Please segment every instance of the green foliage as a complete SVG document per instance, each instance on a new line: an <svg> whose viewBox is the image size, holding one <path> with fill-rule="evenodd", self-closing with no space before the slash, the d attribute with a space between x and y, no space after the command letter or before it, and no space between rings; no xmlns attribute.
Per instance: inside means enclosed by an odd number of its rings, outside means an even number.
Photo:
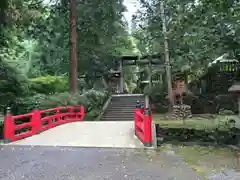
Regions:
<svg viewBox="0 0 240 180"><path fill-rule="evenodd" d="M48 96L43 94L36 94L32 96L25 96L17 98L12 105L12 112L14 115L19 114L24 114L30 112L35 109L41 109L43 108L42 105L45 100L48 99Z"/></svg>
<svg viewBox="0 0 240 180"><path fill-rule="evenodd" d="M234 1L218 0L214 1L202 0L195 1L189 0L182 0L180 1L164 0L165 8L165 14L169 47L170 58L173 69L181 69L182 66L189 65L194 75L201 75L208 63L218 57L227 52L235 59L239 59L240 46L239 45L240 31L239 21L240 17L239 8L239 1ZM160 11L160 2L163 0L141 0L141 8L133 20L135 24L138 23L139 25L134 32L134 35L138 41L138 47L150 53L160 52L160 53L164 52L164 40L162 32L162 21Z"/></svg>
<svg viewBox="0 0 240 180"><path fill-rule="evenodd" d="M4 107L10 104L15 101L16 98L21 96L27 94L29 90L28 87L27 77L23 74L20 71L13 62L12 62L8 60L4 57L4 54L1 54L0 57L0 106Z"/></svg>
<svg viewBox="0 0 240 180"><path fill-rule="evenodd" d="M65 92L68 90L68 84L67 77L59 76L53 76L47 75L49 76L43 76L35 78L30 79L30 90L37 93L50 94L56 93Z"/></svg>
<svg viewBox="0 0 240 180"><path fill-rule="evenodd" d="M165 87L161 84L156 84L151 87L147 86L145 89L145 93L147 93L150 97L151 102L154 106L155 111L163 113L166 113L168 110L168 101L166 97L167 97L167 92Z"/></svg>
<svg viewBox="0 0 240 180"><path fill-rule="evenodd" d="M84 106L86 115L92 120L96 117L101 113L102 107L109 96L107 92L103 92L92 90L90 90L85 92L81 93L80 92L75 95L74 96L66 92L62 93L56 93L51 95L37 94L33 96L30 96L18 98L14 105L13 104L12 110L14 114L23 114L31 111L34 109L47 109L56 107L73 106L77 106L82 105Z"/></svg>
<svg viewBox="0 0 240 180"><path fill-rule="evenodd" d="M88 100L83 103L86 107L84 108L86 108L86 112L89 112L95 109L102 109L102 108L104 104L108 98L109 96L108 92L103 92L94 90L91 90L84 92L82 95L83 98ZM87 104L85 104L85 103L87 102Z"/></svg>
<svg viewBox="0 0 240 180"><path fill-rule="evenodd" d="M68 72L69 44L69 12L67 8L57 3L51 5L46 2L41 3L36 0L8 0L8 6L2 7L7 14L9 20L5 27L1 32L5 37L3 40L5 44L1 50L1 54L6 54L8 59L13 60L23 74L31 78L46 75L44 74L57 75L65 74ZM77 40L77 49L79 62L79 75L90 75L96 70L100 71L100 76L108 71L113 65L111 55L133 54L137 49L133 46L134 42L128 32L128 27L126 22L123 18L123 13L125 9L122 1L104 1L96 0L83 3L77 7L77 32L79 40Z"/></svg>
<svg viewBox="0 0 240 180"><path fill-rule="evenodd" d="M160 143L167 142L189 142L193 143L194 141L197 145L198 143L201 145L205 143L205 145L208 144L212 144L227 145L231 144L232 145L236 145L239 143L237 138L235 137L239 135L240 129L234 128L235 127L228 129L223 130L223 128L227 128L230 126L224 126L226 127L221 127L221 129L209 130L205 129L201 130L197 129L177 128L162 128L157 132L159 132L158 137L162 137L162 142Z"/></svg>

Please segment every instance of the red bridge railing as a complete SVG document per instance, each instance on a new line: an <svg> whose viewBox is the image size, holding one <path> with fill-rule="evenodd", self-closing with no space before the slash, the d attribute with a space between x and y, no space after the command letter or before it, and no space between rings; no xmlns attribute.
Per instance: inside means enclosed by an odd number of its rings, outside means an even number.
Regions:
<svg viewBox="0 0 240 180"><path fill-rule="evenodd" d="M135 130L135 134L144 145L144 146L149 147L153 146L152 145L152 129L151 125L152 117L152 113L150 109L146 109L143 107L138 103L135 109L134 110L134 118Z"/></svg>
<svg viewBox="0 0 240 180"><path fill-rule="evenodd" d="M11 142L31 136L37 134L54 127L63 124L71 122L82 121L83 121L85 115L83 106L70 106L66 107L60 107L44 110L34 110L30 113L19 115L14 116L8 111L5 117L4 118L4 138L5 142Z"/></svg>

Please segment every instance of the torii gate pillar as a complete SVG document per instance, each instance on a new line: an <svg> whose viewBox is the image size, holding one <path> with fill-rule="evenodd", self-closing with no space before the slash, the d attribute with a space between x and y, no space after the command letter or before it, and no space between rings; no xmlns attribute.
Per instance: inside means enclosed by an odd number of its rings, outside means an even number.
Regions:
<svg viewBox="0 0 240 180"><path fill-rule="evenodd" d="M121 58L120 63L120 67L119 65L120 73L120 93L123 93L124 91L124 82L123 69L123 61Z"/></svg>

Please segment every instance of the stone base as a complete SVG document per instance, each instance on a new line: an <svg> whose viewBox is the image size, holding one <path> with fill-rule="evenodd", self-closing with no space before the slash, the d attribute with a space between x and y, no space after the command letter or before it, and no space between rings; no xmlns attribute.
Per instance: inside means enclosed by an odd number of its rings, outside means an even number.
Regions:
<svg viewBox="0 0 240 180"><path fill-rule="evenodd" d="M191 106L183 104L181 105L177 105L173 106L173 117L177 119L184 119L192 117L191 108Z"/></svg>
<svg viewBox="0 0 240 180"><path fill-rule="evenodd" d="M3 143L6 144L10 143L12 141L8 139L3 139Z"/></svg>
<svg viewBox="0 0 240 180"><path fill-rule="evenodd" d="M152 142L145 142L147 143L143 143L145 147L152 147Z"/></svg>

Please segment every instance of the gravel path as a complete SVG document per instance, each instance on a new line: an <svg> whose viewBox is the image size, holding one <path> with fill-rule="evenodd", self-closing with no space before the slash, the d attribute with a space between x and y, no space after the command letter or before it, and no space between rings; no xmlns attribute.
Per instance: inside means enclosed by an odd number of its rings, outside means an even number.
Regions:
<svg viewBox="0 0 240 180"><path fill-rule="evenodd" d="M157 152L152 150L136 149L128 149L96 148L58 147L38 146L0 146L0 179L3 180L125 180L189 180L198 180L196 173L185 164L182 159L175 156L173 152L169 151L163 151Z"/></svg>
<svg viewBox="0 0 240 180"><path fill-rule="evenodd" d="M240 172L234 171L236 170L228 169L224 169L226 170L222 170L220 173L211 175L208 178L208 180L240 180Z"/></svg>

